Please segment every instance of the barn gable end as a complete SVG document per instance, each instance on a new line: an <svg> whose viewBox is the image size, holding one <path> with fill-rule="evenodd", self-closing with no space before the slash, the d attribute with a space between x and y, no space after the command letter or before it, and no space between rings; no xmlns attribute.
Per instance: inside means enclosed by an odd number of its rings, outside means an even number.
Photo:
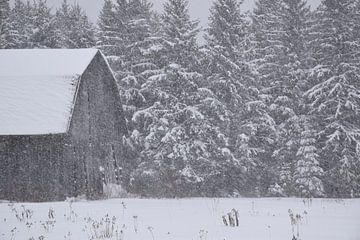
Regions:
<svg viewBox="0 0 360 240"><path fill-rule="evenodd" d="M80 165L77 169L86 168L87 178L81 178L86 181L78 187L88 189L88 197L96 196L98 191L101 191L102 183L97 182L100 178L104 178L105 183L118 183L121 168L124 164L122 143L123 141L123 136L127 134L126 124L119 94L119 91L112 73L107 64L101 52L98 52L82 76L80 82L70 126L69 132L74 152L81 161L77 163Z"/></svg>

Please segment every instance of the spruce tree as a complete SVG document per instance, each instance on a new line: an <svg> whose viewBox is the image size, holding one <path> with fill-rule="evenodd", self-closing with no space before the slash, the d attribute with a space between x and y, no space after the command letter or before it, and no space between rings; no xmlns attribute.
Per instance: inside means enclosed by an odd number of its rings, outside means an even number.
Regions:
<svg viewBox="0 0 360 240"><path fill-rule="evenodd" d="M10 8L9 4L9 0L1 0L0 3L0 15L1 25L2 27L5 22L6 20L7 22L8 15Z"/></svg>
<svg viewBox="0 0 360 240"><path fill-rule="evenodd" d="M210 23L205 37L207 41L205 52L207 62L204 62L205 67L204 71L209 81L209 86L228 109L228 115L229 119L228 124L223 131L228 131L227 135L234 134L235 129L231 129L236 119L235 114L241 110L241 108L248 99L245 90L248 85L252 80L252 77L246 62L244 55L246 48L246 39L248 23L240 12L240 3L236 0L220 0L215 2L211 9Z"/></svg>
<svg viewBox="0 0 360 240"><path fill-rule="evenodd" d="M26 5L23 1L19 0L15 0L13 8L12 7L10 15L11 29L11 34L9 38L8 43L10 44L10 48L29 48L30 43L30 39L32 31L32 23L31 25L32 19L31 14L32 8L29 2Z"/></svg>
<svg viewBox="0 0 360 240"><path fill-rule="evenodd" d="M10 10L9 1L7 0L0 0L0 49L3 48L7 48L8 39L10 32L10 27L9 14Z"/></svg>
<svg viewBox="0 0 360 240"><path fill-rule="evenodd" d="M262 143L266 135L262 135L268 127L264 117L266 118L266 112L264 112L264 105L258 95L258 88L253 71L253 67L250 63L251 55L249 53L252 46L250 29L250 25L246 15L241 13L241 5L244 1L230 0L217 0L211 9L210 23L205 37L207 42L205 50L204 72L207 77L208 87L212 90L223 105L226 111L225 117L226 121L220 121L217 123L224 133L229 139L229 147L239 160L242 169L246 169L245 173L237 172L234 176L229 176L238 186L242 193L250 195L259 194L257 187L258 183L254 176L257 175L257 168L260 163L261 155L264 151Z"/></svg>
<svg viewBox="0 0 360 240"><path fill-rule="evenodd" d="M128 152L133 158L130 165L133 169L139 161L140 153L144 148L138 137L138 132L142 132L143 129L136 124L133 120L134 115L136 112L152 105L153 103L146 95L143 89L150 76L157 72L158 67L154 63L155 58L152 54L152 49L156 43L155 35L157 32L151 27L153 14L151 10L152 5L146 0L132 0L127 2L126 21L122 21L126 29L124 52L122 56L122 61L121 70L116 73L120 87L120 93L128 125L128 129L131 134L128 140Z"/></svg>
<svg viewBox="0 0 360 240"><path fill-rule="evenodd" d="M61 44L63 48L87 48L95 46L95 30L93 26L89 21L87 16L83 9L77 4L69 5L66 0L64 0L60 8L56 12L56 27L60 32Z"/></svg>
<svg viewBox="0 0 360 240"><path fill-rule="evenodd" d="M307 90L308 84L308 70L311 66L312 62L309 45L311 21L311 12L306 0L283 0L281 3L281 11L279 11L282 22L282 27L283 31L282 42L285 48L284 57L284 64L282 68L284 72L282 82L279 87L278 96L279 100L275 107L281 111L287 109L288 113L283 120L278 125L280 139L275 151L275 157L282 160L280 172L280 176L285 177L279 180L279 184L284 187L285 192L288 196L297 194L297 188L294 183L294 171L297 171L298 160L303 161L299 158L299 146L302 141L307 141L301 138L308 137L301 132L309 127L301 125L307 123L301 119L308 114L304 102L303 93ZM275 114L282 114L275 111ZM305 154L307 152L301 151L300 152ZM316 145L311 146L316 148Z"/></svg>
<svg viewBox="0 0 360 240"><path fill-rule="evenodd" d="M300 136L299 147L297 153L297 159L296 163L294 167L295 168L293 177L290 179L295 183L289 182L287 184L294 184L294 190L293 194L300 197L305 197L309 198L314 197L325 197L324 186L322 179L324 172L320 165L320 158L317 147L316 134L314 130L314 123L310 121L308 116L300 116L300 125L304 127L302 127L302 132Z"/></svg>
<svg viewBox="0 0 360 240"><path fill-rule="evenodd" d="M190 19L186 0L169 0L164 6L164 12L161 18L161 35L158 44L154 50L154 56L158 57L156 64L158 68L157 73L150 76L144 85L142 90L147 100L154 104L139 111L134 114L134 123L140 127L139 138L143 143L144 149L141 155L142 161L133 175L132 185L136 191L146 195L150 193L156 196L209 196L230 195L237 190L227 173L232 169L228 166L235 166L237 161L227 146L227 138L215 124L223 118L224 110L221 103L217 100L216 96L210 89L206 88L204 78L197 70L198 56L198 47L196 41L196 35L198 31L197 22Z"/></svg>
<svg viewBox="0 0 360 240"><path fill-rule="evenodd" d="M183 67L193 70L198 67L199 60L196 54L198 51L197 40L197 36L199 32L198 21L191 20L188 11L188 2L181 0L170 0L164 4L164 12L162 16L162 36L165 41L163 41L164 49L164 57L161 58L162 61L161 66L166 65L170 63L175 62Z"/></svg>
<svg viewBox="0 0 360 240"><path fill-rule="evenodd" d="M118 37L118 32L116 20L115 5L111 0L104 0L104 4L99 16L98 23L99 30L97 33L98 42L97 43L97 47L101 49L105 56L116 56L119 52L117 49L117 44L120 39Z"/></svg>
<svg viewBox="0 0 360 240"><path fill-rule="evenodd" d="M29 21L26 25L28 39L27 37L26 48L57 48L61 46L59 34L61 33L56 29L55 19L51 12L51 9L47 5L46 0L36 0L31 5L28 1L25 10L25 18Z"/></svg>
<svg viewBox="0 0 360 240"><path fill-rule="evenodd" d="M71 8L70 14L70 18L72 21L72 27L70 33L69 39L70 44L67 46L70 48L89 48L94 46L96 42L95 33L95 29L91 22L89 21L88 17L85 12L80 6L79 4L74 4Z"/></svg>
<svg viewBox="0 0 360 240"><path fill-rule="evenodd" d="M70 6L67 1L68 0L63 0L63 1L60 8L56 10L55 16L56 20L56 25L57 29L62 33L59 36L61 44L61 47L66 48L67 46L68 37L67 37L69 30L72 26L70 23L71 19L70 18Z"/></svg>
<svg viewBox="0 0 360 240"><path fill-rule="evenodd" d="M127 9L128 9L127 15L130 17L126 22L127 35L126 36L126 45L124 48L124 53L122 56L122 66L121 71L117 72L117 76L121 91L122 101L126 110L126 114L130 129L133 130L132 122L131 120L135 111L145 106L145 98L141 92L141 86L145 83L148 76L147 73L156 67L152 62L148 52L153 43L152 38L154 34L150 26L151 18L151 4L143 0L133 0L128 3Z"/></svg>
<svg viewBox="0 0 360 240"><path fill-rule="evenodd" d="M254 11L253 20L253 27L255 38L255 51L254 51L256 67L261 85L261 95L266 101L269 111L269 116L274 120L275 138L274 144L269 145L269 160L267 168L270 169L270 175L271 181L282 187L284 195L291 195L295 194L293 178L296 162L299 142L301 138L301 132L302 126L299 124L301 116L305 114L305 110L302 96L307 87L307 70L311 61L309 54L308 44L309 38L309 27L310 9L305 0L281 0L277 1L259 0Z"/></svg>
<svg viewBox="0 0 360 240"><path fill-rule="evenodd" d="M317 127L316 134L321 152L320 151L321 164L325 172L324 176L325 190L329 196L338 197L354 197L360 194L359 170L360 136L360 88L359 49L355 46L359 44L358 32L354 29L358 29L358 11L356 7L356 2L348 0L343 1L335 0L323 0L316 13L316 24L313 31L317 33L312 43L314 47L313 57L316 61L316 65L311 71L311 77L313 86L306 94L310 102L311 114L316 117Z"/></svg>
<svg viewBox="0 0 360 240"><path fill-rule="evenodd" d="M126 52L126 47L129 43L128 38L128 23L130 19L129 12L129 5L127 0L118 0L114 3L113 1L104 1L103 9L101 10L98 22L99 30L97 34L98 36L97 48L101 49L107 57L110 64L118 81L123 77L122 75L124 70L123 63L124 56Z"/></svg>
<svg viewBox="0 0 360 240"><path fill-rule="evenodd" d="M273 104L276 97L275 90L281 81L282 77L281 67L283 63L279 63L283 58L282 54L285 48L281 42L282 32L280 25L281 22L279 14L280 8L280 1L258 0L256 4L252 17L252 22L253 42L254 46L252 52L252 61L255 66L255 70L259 84L259 99L264 102L264 115L269 117L267 121L272 131L265 143L263 156L260 167L261 173L259 184L262 188L262 194L265 194L267 188L271 188L270 184L275 184L279 175L277 167L281 161L273 156L276 147L275 143L279 141L279 134L277 126L280 121L278 120L279 116L272 111L277 108Z"/></svg>

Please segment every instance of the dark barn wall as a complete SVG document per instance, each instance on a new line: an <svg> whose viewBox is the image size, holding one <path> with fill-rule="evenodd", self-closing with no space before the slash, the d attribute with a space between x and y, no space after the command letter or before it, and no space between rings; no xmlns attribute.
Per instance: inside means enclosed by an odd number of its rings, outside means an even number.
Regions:
<svg viewBox="0 0 360 240"><path fill-rule="evenodd" d="M67 151L66 146L67 137L63 134L57 135L27 136L0 136L0 199L5 199L23 201L42 201L58 199L63 199L67 193L67 176L62 174L68 167L69 162L62 159L69 159L65 157Z"/></svg>
<svg viewBox="0 0 360 240"><path fill-rule="evenodd" d="M98 198L102 193L102 184L104 180L107 183L118 183L123 164L122 151L122 139L126 131L126 124L120 99L118 88L110 70L101 54L98 53L88 67L81 78L79 89L70 128L70 135L74 152L78 159L79 167L85 169L86 175L82 182L81 186L86 191L88 198Z"/></svg>

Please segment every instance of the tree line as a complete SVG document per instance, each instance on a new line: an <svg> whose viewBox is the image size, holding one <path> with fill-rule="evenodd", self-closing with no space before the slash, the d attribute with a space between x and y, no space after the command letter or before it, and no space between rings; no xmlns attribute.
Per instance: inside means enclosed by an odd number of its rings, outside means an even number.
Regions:
<svg viewBox="0 0 360 240"><path fill-rule="evenodd" d="M190 18L187 0L167 0L161 13L155 12L148 0L105 0L96 26L90 23L84 11L77 5L70 5L64 0L60 8L52 12L44 0L27 3L17 0L11 8L6 0L0 0L0 48L74 48L95 47L101 49L106 56L113 70L118 83L130 135L124 141L126 145L126 159L132 159L123 172L125 177L122 183L128 191L148 197L228 196L288 196L311 197L360 197L360 0L323 0L316 9L312 10L306 0L257 0L255 8L251 13L242 11L243 0L215 0L211 8L208 26L202 31L197 20ZM198 37L204 31L205 44L199 44Z"/></svg>
<svg viewBox="0 0 360 240"><path fill-rule="evenodd" d="M17 49L22 48L86 48L93 47L96 42L95 29L94 25L90 23L86 14L82 8L77 4L69 5L67 1L63 1L62 6L53 13L45 0L29 1L25 2L21 0L15 0L14 5L10 8L8 0L0 0L0 14L1 23L0 48L13 48Z"/></svg>

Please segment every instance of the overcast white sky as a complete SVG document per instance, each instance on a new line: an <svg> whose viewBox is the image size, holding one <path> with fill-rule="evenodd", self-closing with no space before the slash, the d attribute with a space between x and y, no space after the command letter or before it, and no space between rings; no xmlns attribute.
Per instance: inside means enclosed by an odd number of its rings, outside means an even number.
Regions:
<svg viewBox="0 0 360 240"><path fill-rule="evenodd" d="M206 26L207 21L209 13L209 9L211 5L213 0L189 0L190 8L190 12L192 17L200 20L202 26ZM72 2L76 1L85 9L89 16L92 22L96 23L98 15L103 3L103 0L68 0L68 2ZM167 0L148 0L153 3L156 10L161 11L163 3ZM245 0L243 7L244 11L251 10L254 6L254 0ZM61 4L62 0L47 0L49 6L55 9ZM319 4L321 0L307 0L314 8Z"/></svg>

